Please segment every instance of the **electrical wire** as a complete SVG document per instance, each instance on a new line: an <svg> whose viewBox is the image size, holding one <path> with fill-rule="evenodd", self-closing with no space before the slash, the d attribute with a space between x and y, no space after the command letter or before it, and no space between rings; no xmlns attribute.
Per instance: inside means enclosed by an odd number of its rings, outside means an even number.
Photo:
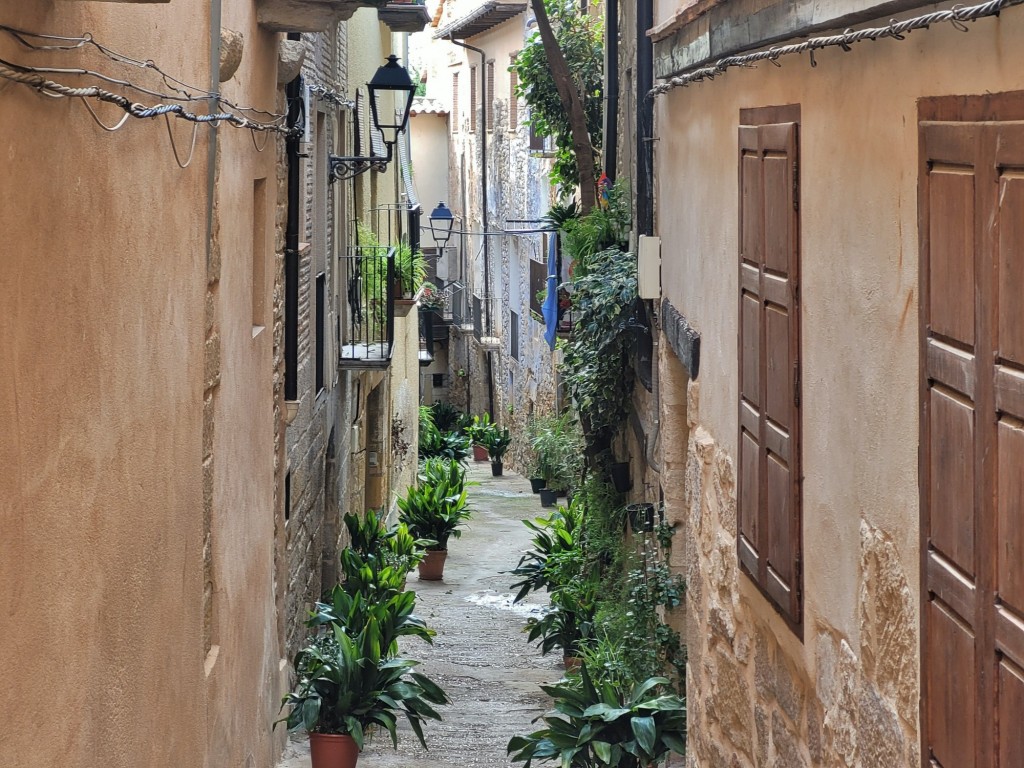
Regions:
<svg viewBox="0 0 1024 768"><path fill-rule="evenodd" d="M814 51L837 46L847 52L854 43L890 38L902 41L909 32L926 29L935 24L949 23L962 32L970 31L965 22L998 15L1003 9L1024 3L1024 0L991 0L973 6L956 5L947 10L933 12L898 22L894 20L887 26L845 31L841 34L811 38L801 43L772 47L763 51L725 57L708 66L702 67L668 79L650 90L647 96L658 96L678 87L685 87L693 83L713 79L732 68L749 67L758 62L767 61L779 67L778 58L807 52L810 56L812 66L816 66Z"/></svg>
<svg viewBox="0 0 1024 768"><path fill-rule="evenodd" d="M162 93L143 88L127 81L120 80L89 70L69 70L23 67L4 62L8 66L39 72L85 74L100 78L112 83L131 88L163 100L172 100L184 102L203 102L213 99L222 105L236 111L262 115L271 118L273 123L283 124L287 116L252 107L237 105L226 99L219 93L188 84L170 75L150 60L143 61L119 52L96 41L89 32L77 37L70 37L35 33L0 24L0 32L6 33L24 47L34 52L49 51L69 52L91 46L112 61L155 72L172 93ZM57 41L71 45L41 45L30 41L30 39Z"/></svg>
<svg viewBox="0 0 1024 768"><path fill-rule="evenodd" d="M5 64L0 64L0 77L26 85L50 96L87 99L94 99L118 106L132 117L141 119L170 114L182 119L196 123L207 123L219 128L221 121L235 127L246 128L252 131L270 131L290 136L297 134L297 129L288 128L277 123L262 123L243 116L227 112L204 114L198 114L188 111L180 104L159 104L148 106L135 102L122 95L94 86L75 88L53 81L33 72L28 68L13 69Z"/></svg>

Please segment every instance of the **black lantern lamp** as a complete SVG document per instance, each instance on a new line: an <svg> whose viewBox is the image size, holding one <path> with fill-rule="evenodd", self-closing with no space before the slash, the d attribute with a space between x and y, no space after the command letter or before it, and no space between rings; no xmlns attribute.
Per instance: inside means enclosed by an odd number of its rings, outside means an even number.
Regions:
<svg viewBox="0 0 1024 768"><path fill-rule="evenodd" d="M450 239L452 232L454 221L454 216L451 210L446 206L445 202L441 201L435 209L429 214L430 225L432 236L438 246L444 248Z"/></svg>
<svg viewBox="0 0 1024 768"><path fill-rule="evenodd" d="M368 85L373 125L381 132L383 140L389 149L397 142L398 135L406 129L416 88L411 79L407 70L398 63L398 58L393 54L388 57L386 65L380 66ZM387 98L388 94L393 94L396 102L390 122L383 118L389 113L387 103L381 100Z"/></svg>
<svg viewBox="0 0 1024 768"><path fill-rule="evenodd" d="M346 157L329 155L329 181L350 179L372 168L383 170L392 159L394 145L407 126L416 89L406 69L399 64L396 56L392 54L387 58L387 63L379 68L367 85L370 98L372 129L379 132L386 148L386 154L382 156L372 154L368 156ZM389 105L386 101L388 94L394 94L396 109L389 111ZM355 126L355 136L359 136L359 127ZM394 116L389 120L386 116L392 112Z"/></svg>

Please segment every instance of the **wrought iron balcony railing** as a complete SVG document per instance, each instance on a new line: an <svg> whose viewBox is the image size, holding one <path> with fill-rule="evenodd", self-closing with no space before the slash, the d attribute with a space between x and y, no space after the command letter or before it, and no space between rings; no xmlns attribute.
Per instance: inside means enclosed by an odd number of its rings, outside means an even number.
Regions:
<svg viewBox="0 0 1024 768"><path fill-rule="evenodd" d="M339 366L345 368L386 368L390 363L393 350L395 307L394 302L395 266L395 248L382 246L351 246L345 256L340 257L340 271L345 292L340 332Z"/></svg>

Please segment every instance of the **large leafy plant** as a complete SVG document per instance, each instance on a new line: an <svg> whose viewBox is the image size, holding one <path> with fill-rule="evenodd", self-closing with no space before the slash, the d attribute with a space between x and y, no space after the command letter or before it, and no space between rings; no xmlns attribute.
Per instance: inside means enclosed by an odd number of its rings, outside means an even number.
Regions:
<svg viewBox="0 0 1024 768"><path fill-rule="evenodd" d="M506 748L512 760L529 768L535 762L557 762L564 768L645 768L662 760L671 752L685 754L686 702L675 694L659 693L670 683L666 678L653 677L631 688L625 688L608 681L596 686L584 665L579 680L541 688L554 699L554 710L541 718L545 726L528 735L513 737Z"/></svg>
<svg viewBox="0 0 1024 768"><path fill-rule="evenodd" d="M335 625L331 634L318 638L297 654L295 664L299 679L295 690L284 697L283 706L291 708L282 719L291 731L305 728L309 732L350 735L362 751L367 729L382 726L390 734L393 745L397 747L397 717L404 714L422 745L426 747L422 728L423 720L441 720L434 706L450 703L441 688L421 674L412 671L418 663L412 660L390 657L384 651L387 645L375 620L371 619L361 632L352 637L340 626Z"/></svg>
<svg viewBox="0 0 1024 768"><path fill-rule="evenodd" d="M446 550L448 539L461 537L461 527L470 516L466 486L465 471L458 461L453 459L431 458L423 462L418 485L409 487L406 496L397 500L400 513L400 521L406 524L414 536L435 542L429 549Z"/></svg>
<svg viewBox="0 0 1024 768"><path fill-rule="evenodd" d="M521 557L517 566L511 573L522 579L511 585L511 589L517 590L513 602L517 603L523 600L532 592L543 590L549 592L559 587L572 577L579 576L579 561L582 556L579 537L581 530L581 506L573 504L568 507L560 507L546 517L523 521L524 525L533 532L532 547Z"/></svg>
<svg viewBox="0 0 1024 768"><path fill-rule="evenodd" d="M421 406L420 413L418 454L420 459L424 459L437 457L462 461L467 458L471 450L471 439L463 432L461 424L454 429L441 428L435 420L435 412L431 407Z"/></svg>

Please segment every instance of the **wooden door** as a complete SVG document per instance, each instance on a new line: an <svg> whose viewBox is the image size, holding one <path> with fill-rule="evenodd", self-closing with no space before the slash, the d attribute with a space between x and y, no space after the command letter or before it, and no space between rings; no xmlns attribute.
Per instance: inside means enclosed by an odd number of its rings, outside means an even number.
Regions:
<svg viewBox="0 0 1024 768"><path fill-rule="evenodd" d="M945 768L1016 768L1024 765L1024 300L1024 122L998 122L1001 107L1024 117L1024 98L989 97L975 100L940 99L922 104L920 201L922 293L921 485L923 553L922 670L923 765Z"/></svg>

